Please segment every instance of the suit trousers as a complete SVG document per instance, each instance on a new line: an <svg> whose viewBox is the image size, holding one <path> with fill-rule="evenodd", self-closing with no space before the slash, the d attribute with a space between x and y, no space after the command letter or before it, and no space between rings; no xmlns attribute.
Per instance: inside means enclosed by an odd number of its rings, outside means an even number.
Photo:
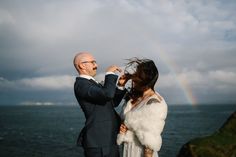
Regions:
<svg viewBox="0 0 236 157"><path fill-rule="evenodd" d="M110 148L106 147L108 148L85 148L84 151L84 156L87 157L120 157L119 154L119 148L116 144L115 146L111 146Z"/></svg>

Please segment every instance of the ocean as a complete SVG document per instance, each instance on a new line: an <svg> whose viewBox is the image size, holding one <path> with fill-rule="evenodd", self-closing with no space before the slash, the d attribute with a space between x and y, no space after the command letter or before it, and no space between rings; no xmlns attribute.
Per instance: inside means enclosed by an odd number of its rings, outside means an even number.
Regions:
<svg viewBox="0 0 236 157"><path fill-rule="evenodd" d="M0 106L0 156L3 157L83 157L83 150L79 147L76 146L76 140L80 130L85 122L84 117L79 106L68 106ZM198 105L194 106L186 105L169 105L168 116L166 120L166 124L162 135L163 139L163 144L158 156L163 157L175 157L183 144L194 138L206 136L211 134L221 127L227 119L236 109L236 105Z"/></svg>

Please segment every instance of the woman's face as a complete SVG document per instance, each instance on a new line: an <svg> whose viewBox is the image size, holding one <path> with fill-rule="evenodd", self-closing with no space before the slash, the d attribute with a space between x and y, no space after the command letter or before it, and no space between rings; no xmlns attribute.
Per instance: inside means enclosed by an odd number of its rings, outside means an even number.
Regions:
<svg viewBox="0 0 236 157"><path fill-rule="evenodd" d="M132 88L136 89L136 90L140 91L141 90L140 86L141 87L138 82L137 82L133 80L132 81Z"/></svg>
<svg viewBox="0 0 236 157"><path fill-rule="evenodd" d="M132 79L132 87L135 88L135 83Z"/></svg>

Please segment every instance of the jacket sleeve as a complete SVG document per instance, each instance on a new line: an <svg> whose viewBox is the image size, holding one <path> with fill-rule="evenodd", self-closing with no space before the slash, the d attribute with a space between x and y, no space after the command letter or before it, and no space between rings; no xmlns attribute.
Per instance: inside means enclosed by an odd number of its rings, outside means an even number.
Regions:
<svg viewBox="0 0 236 157"><path fill-rule="evenodd" d="M85 99L90 100L102 102L106 101L111 100L114 98L116 89L116 83L118 76L111 74L105 76L104 86L101 86L91 85L90 82L88 83L83 82L79 83L75 83L75 87L74 85L75 90L75 94L79 97L81 97Z"/></svg>
<svg viewBox="0 0 236 157"><path fill-rule="evenodd" d="M116 92L114 97L113 102L114 107L117 107L120 103L127 92L127 89L121 90L117 88L116 87Z"/></svg>
<svg viewBox="0 0 236 157"><path fill-rule="evenodd" d="M164 98L160 103L158 102L154 102L150 104L145 104L142 109L127 113L125 117L125 124L128 128L129 130L133 131L136 136L142 145L144 145L156 151L159 151L161 147L162 143L161 133L162 133L165 123L165 119L167 115L167 106L164 100Z"/></svg>

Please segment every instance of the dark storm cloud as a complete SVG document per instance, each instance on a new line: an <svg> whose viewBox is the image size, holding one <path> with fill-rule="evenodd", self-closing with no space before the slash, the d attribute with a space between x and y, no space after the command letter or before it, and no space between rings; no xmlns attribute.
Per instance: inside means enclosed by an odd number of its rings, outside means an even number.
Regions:
<svg viewBox="0 0 236 157"><path fill-rule="evenodd" d="M136 57L142 57L154 59L160 70L160 79L157 87L163 95L167 97L168 103L188 103L181 85L176 85L176 80L185 80L200 103L228 102L233 103L236 99L228 98L235 95L236 63L236 45L236 14L235 16L236 1L187 1L150 1L138 0L102 1L98 0L86 1L68 0L70 1L56 0L25 1L3 0L0 4L0 78L1 105L5 103L15 96L15 103L39 101L37 99L47 102L53 101L57 102L62 100L49 95L62 95L62 91L67 92L73 88L73 83L76 72L73 68L72 61L76 51L89 51L93 53L99 64L98 72L102 75L107 66L113 64L124 66L127 58ZM45 96L44 91L50 92ZM23 97L21 93L26 93Z"/></svg>

